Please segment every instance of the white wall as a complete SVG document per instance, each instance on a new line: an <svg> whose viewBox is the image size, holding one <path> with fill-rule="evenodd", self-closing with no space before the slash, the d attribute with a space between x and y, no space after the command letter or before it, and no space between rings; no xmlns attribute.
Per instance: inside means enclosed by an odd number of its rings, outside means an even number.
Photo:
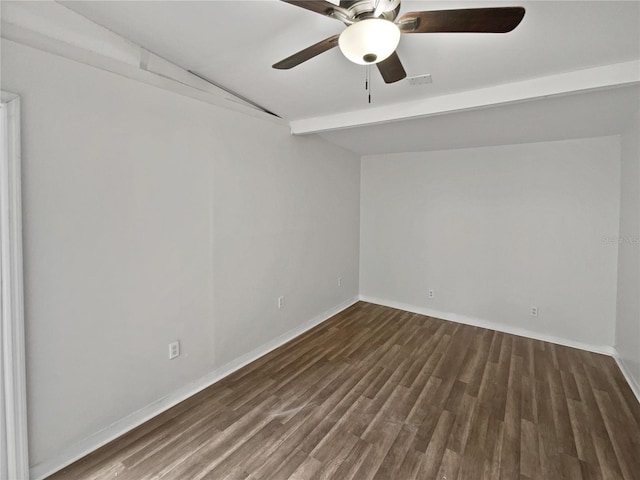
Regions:
<svg viewBox="0 0 640 480"><path fill-rule="evenodd" d="M640 396L640 117L636 115L627 131L622 135L621 148L621 191L619 243L617 313L615 347L628 373L635 381L636 394Z"/></svg>
<svg viewBox="0 0 640 480"><path fill-rule="evenodd" d="M132 413L344 303L358 294L359 202L359 158L316 137L294 138L287 127L224 110L4 40L2 44L2 89L22 95L24 234L29 431L31 463L40 465L58 461L76 443ZM169 362L166 345L176 338L181 340L183 356ZM277 296L286 295L285 309L276 309ZM337 288L336 275L344 277L343 288Z"/></svg>
<svg viewBox="0 0 640 480"><path fill-rule="evenodd" d="M362 158L360 291L365 298L462 321L468 321L509 331L528 333L544 338L553 337L598 347L613 345L616 298L617 244L603 244L603 237L617 236L619 200L619 137L600 138L420 153L371 156ZM536 319L529 315L530 305L540 308ZM435 298L427 299L428 289L435 289Z"/></svg>
<svg viewBox="0 0 640 480"><path fill-rule="evenodd" d="M239 122L234 126L247 142L229 142L227 151L217 159L214 183L214 249L215 333L216 364L222 364L260 345L275 332L282 332L295 327L300 320L358 294L359 206L359 157L331 147L318 137L291 137L286 129L248 128ZM285 296L285 309L277 310L278 296ZM255 149L267 149L268 155L258 153ZM342 288L337 288L337 278L342 277Z"/></svg>

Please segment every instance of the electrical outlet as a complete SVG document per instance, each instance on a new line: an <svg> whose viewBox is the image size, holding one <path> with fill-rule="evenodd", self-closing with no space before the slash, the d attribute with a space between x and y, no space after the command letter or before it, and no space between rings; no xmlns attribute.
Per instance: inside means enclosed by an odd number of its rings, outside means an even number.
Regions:
<svg viewBox="0 0 640 480"><path fill-rule="evenodd" d="M530 311L530 315L534 317L537 317L539 312L538 309L538 307L534 306L532 306Z"/></svg>
<svg viewBox="0 0 640 480"><path fill-rule="evenodd" d="M339 276L337 278L337 283L338 287L341 287L342 285L342 278L343 277Z"/></svg>
<svg viewBox="0 0 640 480"><path fill-rule="evenodd" d="M279 298L278 296L277 302L278 308L281 309L283 308L285 304L284 301L284 296L280 296Z"/></svg>
<svg viewBox="0 0 640 480"><path fill-rule="evenodd" d="M434 290L433 289L429 289L428 292L428 298L434 298L435 296Z"/></svg>
<svg viewBox="0 0 640 480"><path fill-rule="evenodd" d="M180 345L179 341L176 341L169 344L169 358L170 360L175 358L179 356L180 354Z"/></svg>

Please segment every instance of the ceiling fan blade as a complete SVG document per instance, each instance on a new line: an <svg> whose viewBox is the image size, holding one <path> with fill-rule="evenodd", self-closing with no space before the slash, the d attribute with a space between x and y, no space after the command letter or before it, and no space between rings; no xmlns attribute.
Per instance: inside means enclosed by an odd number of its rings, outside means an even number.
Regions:
<svg viewBox="0 0 640 480"><path fill-rule="evenodd" d="M323 0L280 0L284 2L327 16L331 16L337 10L341 9L336 5L327 1Z"/></svg>
<svg viewBox="0 0 640 480"><path fill-rule="evenodd" d="M401 80L406 77L406 72L396 52L394 52L386 59L376 64L386 84L394 83Z"/></svg>
<svg viewBox="0 0 640 480"><path fill-rule="evenodd" d="M521 7L499 7L495 8L481 8L414 12L410 12L401 16L396 22L403 33L458 33L462 32L477 33L504 33L509 32L519 25L525 13L525 9Z"/></svg>
<svg viewBox="0 0 640 480"><path fill-rule="evenodd" d="M289 69L298 65L320 54L337 46L339 35L334 35L300 51L273 65L273 69Z"/></svg>

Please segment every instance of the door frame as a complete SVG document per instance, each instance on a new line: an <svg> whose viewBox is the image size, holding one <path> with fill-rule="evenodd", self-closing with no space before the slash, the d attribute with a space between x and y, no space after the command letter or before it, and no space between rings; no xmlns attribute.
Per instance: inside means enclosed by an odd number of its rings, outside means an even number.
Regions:
<svg viewBox="0 0 640 480"><path fill-rule="evenodd" d="M0 441L6 454L1 456L0 475L6 478L29 479L27 426L24 309L23 291L22 233L21 188L20 115L20 96L1 91L1 117L0 122L2 139L0 151L0 338L2 349L2 356L0 364L0 421L3 427Z"/></svg>

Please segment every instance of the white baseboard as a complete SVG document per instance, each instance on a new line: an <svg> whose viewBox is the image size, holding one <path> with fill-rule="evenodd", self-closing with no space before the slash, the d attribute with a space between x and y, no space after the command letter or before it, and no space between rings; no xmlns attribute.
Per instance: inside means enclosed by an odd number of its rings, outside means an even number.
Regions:
<svg viewBox="0 0 640 480"><path fill-rule="evenodd" d="M640 404L640 387L639 380L634 377L624 361L624 360L614 348L613 357L618 365L625 378L631 389Z"/></svg>
<svg viewBox="0 0 640 480"><path fill-rule="evenodd" d="M368 296L360 295L360 300L366 302L372 303L415 313L464 324L498 331L506 333L584 350L610 356L614 356L614 351L613 347L605 345L596 345L588 344L560 337L543 334L522 328L514 327L502 324L458 314L438 311L423 307Z"/></svg>
<svg viewBox="0 0 640 480"><path fill-rule="evenodd" d="M353 297L313 318L305 323L287 332L273 340L226 364L193 382L186 385L173 393L154 402L67 448L53 458L44 461L32 466L30 470L30 479L35 480L40 480L58 471L95 450L197 393L239 369L282 345L349 307L358 301L358 297Z"/></svg>

